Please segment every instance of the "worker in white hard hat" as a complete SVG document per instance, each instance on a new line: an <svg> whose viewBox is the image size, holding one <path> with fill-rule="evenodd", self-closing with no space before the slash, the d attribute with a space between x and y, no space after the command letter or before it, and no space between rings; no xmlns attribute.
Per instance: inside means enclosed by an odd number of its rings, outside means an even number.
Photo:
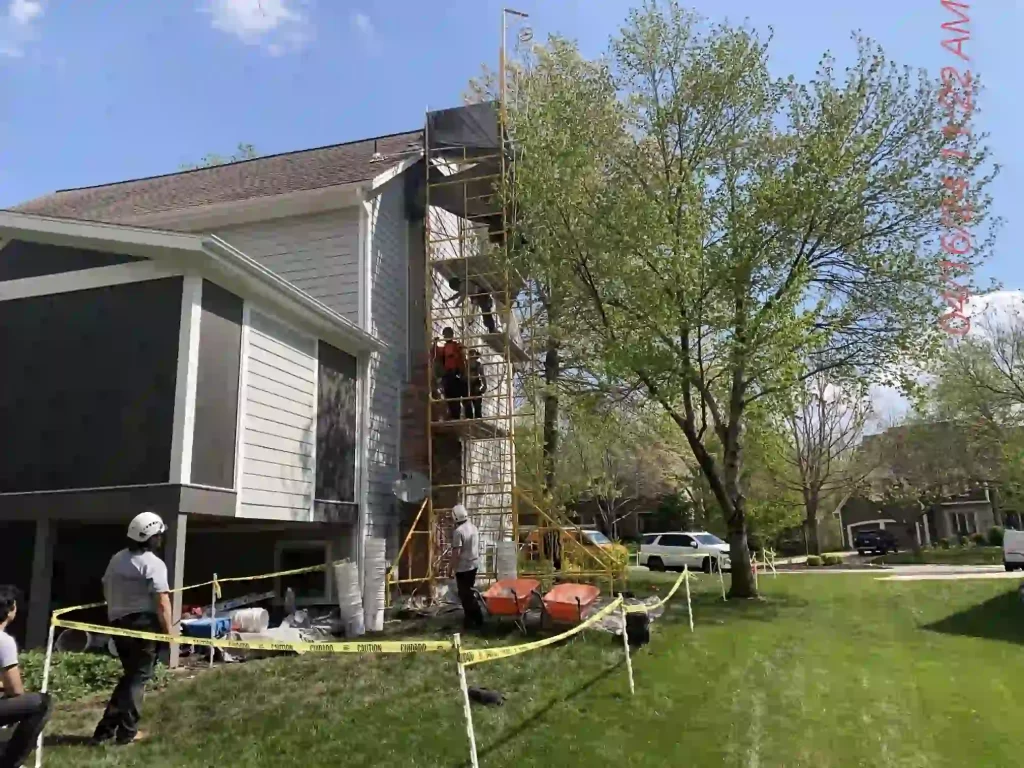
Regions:
<svg viewBox="0 0 1024 768"><path fill-rule="evenodd" d="M454 530L452 540L452 566L455 576L458 593L464 612L464 625L467 630L476 629L482 626L484 621L482 612L474 591L476 574L479 564L479 535L476 527L470 520L466 509L460 502L453 509Z"/></svg>
<svg viewBox="0 0 1024 768"><path fill-rule="evenodd" d="M127 546L112 557L103 578L103 583L109 621L113 626L131 630L172 634L173 627L167 566L156 553L161 549L166 526L155 512L143 512L132 519L127 532ZM121 745L132 743L137 737L145 686L152 676L156 662L158 643L152 640L115 636L114 640L124 673L115 688L93 736L93 743L98 745L112 740Z"/></svg>

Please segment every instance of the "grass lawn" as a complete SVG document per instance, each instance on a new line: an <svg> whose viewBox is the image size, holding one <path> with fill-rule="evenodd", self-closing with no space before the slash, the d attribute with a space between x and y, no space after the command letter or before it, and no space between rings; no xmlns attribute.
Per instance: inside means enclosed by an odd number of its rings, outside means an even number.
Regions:
<svg viewBox="0 0 1024 768"><path fill-rule="evenodd" d="M933 564L956 565L1002 565L1002 547L973 546L971 547L958 547L947 549L936 548L922 550L919 554L909 550L874 558L871 562L877 564Z"/></svg>
<svg viewBox="0 0 1024 768"><path fill-rule="evenodd" d="M682 598L654 625L652 644L633 657L637 696L629 697L621 641L597 632L565 645L469 669L470 684L504 691L508 698L503 708L474 707L481 766L664 766L790 768L1018 766L1020 762L1020 680L1024 679L1024 608L1016 598L1016 581L877 582L874 574L786 574L761 580L765 600L724 603L715 598L718 582L703 576L695 593L696 634L689 632ZM465 766L468 753L455 665L450 657L324 657L280 658L225 667L175 682L147 699L145 721L150 740L127 748L94 751L82 746L54 746L47 751L46 766L182 766ZM48 732L52 740L87 734L98 716L100 703L63 705ZM665 590L675 574L654 575L644 580ZM501 643L516 636L495 635L488 642Z"/></svg>

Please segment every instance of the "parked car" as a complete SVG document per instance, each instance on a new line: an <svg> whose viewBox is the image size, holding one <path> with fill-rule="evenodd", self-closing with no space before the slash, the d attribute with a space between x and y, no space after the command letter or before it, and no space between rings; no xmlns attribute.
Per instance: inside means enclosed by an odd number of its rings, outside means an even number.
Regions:
<svg viewBox="0 0 1024 768"><path fill-rule="evenodd" d="M728 544L713 534L705 532L668 532L645 535L642 540L638 560L640 565L648 567L651 571L662 571L668 569L682 569L685 565L691 569L698 568L709 574L720 565L724 571L731 568Z"/></svg>
<svg viewBox="0 0 1024 768"><path fill-rule="evenodd" d="M1003 544L1003 559L1005 570L1009 572L1019 569L1024 570L1024 531L1008 529L1004 531Z"/></svg>
<svg viewBox="0 0 1024 768"><path fill-rule="evenodd" d="M855 537L854 546L861 556L873 552L884 555L890 552L898 553L899 549L898 542L893 532L883 529L875 529L858 532Z"/></svg>
<svg viewBox="0 0 1024 768"><path fill-rule="evenodd" d="M584 555L588 550L596 553L600 560L614 565L617 573L624 572L629 563L630 555L628 548L611 540L600 531L592 527L584 528L566 528L557 533L561 546L561 559L563 568L570 570L585 571L592 568L596 561ZM524 552L529 560L539 560L544 549L542 542L545 532L539 529L534 529L521 539ZM548 535L554 531L547 531Z"/></svg>

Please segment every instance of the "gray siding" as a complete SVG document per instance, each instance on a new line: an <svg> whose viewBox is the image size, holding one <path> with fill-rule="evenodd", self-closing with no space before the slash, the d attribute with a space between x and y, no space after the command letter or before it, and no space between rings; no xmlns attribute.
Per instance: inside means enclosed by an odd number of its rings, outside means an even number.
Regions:
<svg viewBox="0 0 1024 768"><path fill-rule="evenodd" d="M344 210L306 216L279 219L222 230L216 234L255 260L353 322L359 323L359 219L357 206Z"/></svg>
<svg viewBox="0 0 1024 768"><path fill-rule="evenodd" d="M388 537L394 547L399 536L392 486L399 468L401 396L408 374L408 245L409 227L404 201L404 181L401 176L383 187L372 201L368 233L369 243L369 330L387 346L370 359L367 458L368 481L367 518L370 535ZM218 235L257 261L354 322L359 323L359 208L355 207L346 210L270 221L222 230Z"/></svg>
<svg viewBox="0 0 1024 768"><path fill-rule="evenodd" d="M314 464L316 425L316 384L317 368L316 341L304 336L282 324L253 310L246 342L245 400L243 407L241 484L239 516L292 520L308 520L312 506L315 477Z"/></svg>
<svg viewBox="0 0 1024 768"><path fill-rule="evenodd" d="M369 535L387 537L392 548L398 546L397 511L391 487L399 472L401 395L407 377L408 363L408 245L409 227L404 204L404 180L400 177L386 185L372 202L370 231L370 331L386 344L386 349L372 356L370 362L370 403L368 428L369 510Z"/></svg>

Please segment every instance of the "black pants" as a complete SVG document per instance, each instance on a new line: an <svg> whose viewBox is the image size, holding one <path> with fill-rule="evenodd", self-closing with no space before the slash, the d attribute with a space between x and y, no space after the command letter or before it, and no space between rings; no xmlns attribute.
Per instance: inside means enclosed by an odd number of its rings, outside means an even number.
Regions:
<svg viewBox="0 0 1024 768"><path fill-rule="evenodd" d="M0 726L16 725L15 731L7 743L0 751L0 768L17 768L21 766L34 747L38 736L42 731L52 712L52 700L48 694L38 693L27 693L16 697L0 699Z"/></svg>
<svg viewBox="0 0 1024 768"><path fill-rule="evenodd" d="M477 569L473 569L469 571L458 572L455 574L458 593L464 612L464 625L466 629L474 629L483 626L484 620L481 608L474 593L474 588Z"/></svg>
<svg viewBox="0 0 1024 768"><path fill-rule="evenodd" d="M470 399L467 403L467 418L482 419L482 397L484 390L478 385L472 384L470 387Z"/></svg>
<svg viewBox="0 0 1024 768"><path fill-rule="evenodd" d="M152 678L157 656L158 642L125 637L115 637L114 640L123 669L123 674L113 692L102 717L94 732L94 738L101 741L116 737L120 741L131 741L137 734L146 683ZM157 616L150 613L140 613L126 616L113 622L116 627L141 631L161 632Z"/></svg>
<svg viewBox="0 0 1024 768"><path fill-rule="evenodd" d="M467 417L472 418L471 406L468 400L461 400L469 394L465 379L459 371L446 371L442 380L444 395L447 401L450 419L461 419L464 401Z"/></svg>

